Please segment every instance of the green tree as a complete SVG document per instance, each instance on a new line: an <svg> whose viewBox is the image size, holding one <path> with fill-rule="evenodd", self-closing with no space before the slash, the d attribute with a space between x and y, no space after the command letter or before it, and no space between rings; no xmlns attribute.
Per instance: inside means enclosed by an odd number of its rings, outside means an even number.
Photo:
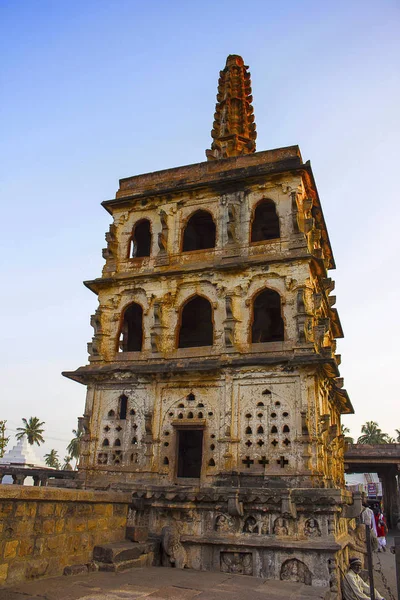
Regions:
<svg viewBox="0 0 400 600"><path fill-rule="evenodd" d="M72 470L71 464L72 457L68 455L64 457L64 462L62 468L64 470Z"/></svg>
<svg viewBox="0 0 400 600"><path fill-rule="evenodd" d="M45 441L42 434L45 430L41 427L46 423L38 421L40 420L36 417L30 417L29 420L22 418L23 423L25 427L18 427L17 430L19 432L16 436L17 440L20 440L26 434L28 441L32 446L35 442L38 446Z"/></svg>
<svg viewBox="0 0 400 600"><path fill-rule="evenodd" d="M362 435L358 438L357 443L360 444L383 444L388 443L389 438L388 434L384 433L379 427L377 422L373 421L367 421L361 428Z"/></svg>
<svg viewBox="0 0 400 600"><path fill-rule="evenodd" d="M400 431L399 429L395 429L396 435L395 443L396 441L396 443L400 443Z"/></svg>
<svg viewBox="0 0 400 600"><path fill-rule="evenodd" d="M10 438L5 436L6 424L7 420L0 420L0 458L3 457L5 450Z"/></svg>
<svg viewBox="0 0 400 600"><path fill-rule="evenodd" d="M345 442L353 444L354 442L354 438L348 435L346 435L350 433L350 429L342 424L341 427L341 432L344 437Z"/></svg>
<svg viewBox="0 0 400 600"><path fill-rule="evenodd" d="M60 469L60 464L58 455L58 451L54 449L51 449L49 453L44 455L45 462L47 466L52 467L58 469Z"/></svg>
<svg viewBox="0 0 400 600"><path fill-rule="evenodd" d="M83 431L73 429L72 432L74 436L71 440L67 447L67 451L70 457L75 459L77 462L80 454L80 444L83 433Z"/></svg>

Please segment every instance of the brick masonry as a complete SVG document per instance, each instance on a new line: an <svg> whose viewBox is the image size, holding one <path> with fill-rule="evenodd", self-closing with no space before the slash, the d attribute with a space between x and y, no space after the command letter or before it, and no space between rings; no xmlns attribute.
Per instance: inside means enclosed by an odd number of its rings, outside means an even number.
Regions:
<svg viewBox="0 0 400 600"><path fill-rule="evenodd" d="M78 490L67 490L13 485L0 487L0 585L11 585L22 581L45 577L61 575L65 567L91 562L94 545L124 540L130 494L114 492L101 492Z"/></svg>

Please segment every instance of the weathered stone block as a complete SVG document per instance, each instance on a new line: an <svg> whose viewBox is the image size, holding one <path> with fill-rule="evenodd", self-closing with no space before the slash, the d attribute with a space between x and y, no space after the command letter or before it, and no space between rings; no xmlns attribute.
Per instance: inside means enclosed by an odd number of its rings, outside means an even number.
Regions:
<svg viewBox="0 0 400 600"><path fill-rule="evenodd" d="M55 527L55 523L54 519L46 519L43 521L42 528L42 533L45 535L49 535L54 533Z"/></svg>
<svg viewBox="0 0 400 600"><path fill-rule="evenodd" d="M56 517L64 517L67 512L67 505L64 503L60 503L55 505L55 509L54 514Z"/></svg>
<svg viewBox="0 0 400 600"><path fill-rule="evenodd" d="M55 522L55 528L54 530L56 534L58 534L64 532L65 528L65 520L63 519L57 519Z"/></svg>
<svg viewBox="0 0 400 600"><path fill-rule="evenodd" d="M38 514L43 517L50 516L54 514L55 507L53 503L47 502L43 502L45 503L40 503L38 509Z"/></svg>
<svg viewBox="0 0 400 600"><path fill-rule="evenodd" d="M9 541L5 543L4 550L4 558L7 559L14 558L17 554L17 550L19 545L19 541L17 540L12 540L14 541Z"/></svg>
<svg viewBox="0 0 400 600"><path fill-rule="evenodd" d="M87 523L86 519L78 518L80 519L75 519L69 522L68 525L68 529L71 531L81 532L86 531L87 527Z"/></svg>
<svg viewBox="0 0 400 600"><path fill-rule="evenodd" d="M121 504L114 504L113 507L113 515L116 516L122 517L126 516L127 512L127 505Z"/></svg>
<svg viewBox="0 0 400 600"><path fill-rule="evenodd" d="M16 562L12 562L8 565L7 584L10 585L25 580L26 571L28 564L26 561L18 561Z"/></svg>
<svg viewBox="0 0 400 600"><path fill-rule="evenodd" d="M145 546L142 544L127 542L116 542L118 543L106 544L94 547L93 556L94 560L103 563L116 563L136 559L143 553Z"/></svg>
<svg viewBox="0 0 400 600"><path fill-rule="evenodd" d="M28 562L26 570L26 579L33 579L37 578L42 577L46 574L48 567L49 563L48 559L43 558Z"/></svg>
<svg viewBox="0 0 400 600"><path fill-rule="evenodd" d="M2 584L6 582L8 571L8 564L6 563L4 564L0 564L0 584Z"/></svg>
<svg viewBox="0 0 400 600"><path fill-rule="evenodd" d="M102 518L97 521L97 529L101 531L102 530L104 531L108 529L109 527L109 523L107 519Z"/></svg>
<svg viewBox="0 0 400 600"><path fill-rule="evenodd" d="M47 549L49 552L54 553L61 553L64 551L66 543L66 535L58 535L54 536L51 536L46 539Z"/></svg>
<svg viewBox="0 0 400 600"><path fill-rule="evenodd" d="M0 502L0 516L9 516L13 511L13 503L11 502Z"/></svg>
<svg viewBox="0 0 400 600"><path fill-rule="evenodd" d="M127 527L126 530L126 538L132 541L133 542L144 542L148 539L149 531L147 527L138 526L134 526L132 527Z"/></svg>
<svg viewBox="0 0 400 600"><path fill-rule="evenodd" d="M91 531L97 529L98 523L98 519L94 518L90 519L88 519L87 523L87 527L88 531Z"/></svg>
<svg viewBox="0 0 400 600"><path fill-rule="evenodd" d="M85 573L89 572L88 571L88 565L86 564L81 564L79 565L74 565L68 566L64 568L63 575L69 576L72 575L77 575Z"/></svg>
<svg viewBox="0 0 400 600"><path fill-rule="evenodd" d="M19 557L25 557L30 555L33 554L34 542L34 538L30 538L28 537L21 540L20 545L18 552Z"/></svg>
<svg viewBox="0 0 400 600"><path fill-rule="evenodd" d="M36 538L34 543L33 554L34 556L38 556L42 555L45 550L46 546L46 542L44 538Z"/></svg>
<svg viewBox="0 0 400 600"><path fill-rule="evenodd" d="M106 513L106 505L104 504L95 504L93 508L93 511L94 515L100 516L104 516Z"/></svg>

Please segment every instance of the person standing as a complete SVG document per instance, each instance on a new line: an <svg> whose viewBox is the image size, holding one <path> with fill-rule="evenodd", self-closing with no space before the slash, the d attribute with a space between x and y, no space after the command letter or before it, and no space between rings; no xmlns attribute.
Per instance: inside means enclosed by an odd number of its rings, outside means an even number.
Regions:
<svg viewBox="0 0 400 600"><path fill-rule="evenodd" d="M370 587L368 584L363 581L359 574L362 567L361 559L356 557L350 558L349 565L350 563L349 569L342 581L342 590L343 600L371 600ZM375 600L385 600L375 588Z"/></svg>
<svg viewBox="0 0 400 600"><path fill-rule="evenodd" d="M375 515L375 520L377 533L378 547L378 552L382 551L386 552L386 544L387 544L386 540L387 530L388 532L387 526L386 519L384 515L380 510Z"/></svg>
<svg viewBox="0 0 400 600"><path fill-rule="evenodd" d="M377 533L375 517L374 512L369 508L368 504L365 500L362 504L363 508L360 516L361 518L361 522L369 526L374 533L377 537Z"/></svg>

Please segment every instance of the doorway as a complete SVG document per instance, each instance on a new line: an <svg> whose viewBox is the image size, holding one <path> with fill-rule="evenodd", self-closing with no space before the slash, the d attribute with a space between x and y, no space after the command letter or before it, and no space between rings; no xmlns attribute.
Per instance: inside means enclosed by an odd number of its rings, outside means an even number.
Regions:
<svg viewBox="0 0 400 600"><path fill-rule="evenodd" d="M202 457L203 434L203 430L197 429L182 429L177 430L178 440L178 460L177 477L188 478L200 478L201 473Z"/></svg>

